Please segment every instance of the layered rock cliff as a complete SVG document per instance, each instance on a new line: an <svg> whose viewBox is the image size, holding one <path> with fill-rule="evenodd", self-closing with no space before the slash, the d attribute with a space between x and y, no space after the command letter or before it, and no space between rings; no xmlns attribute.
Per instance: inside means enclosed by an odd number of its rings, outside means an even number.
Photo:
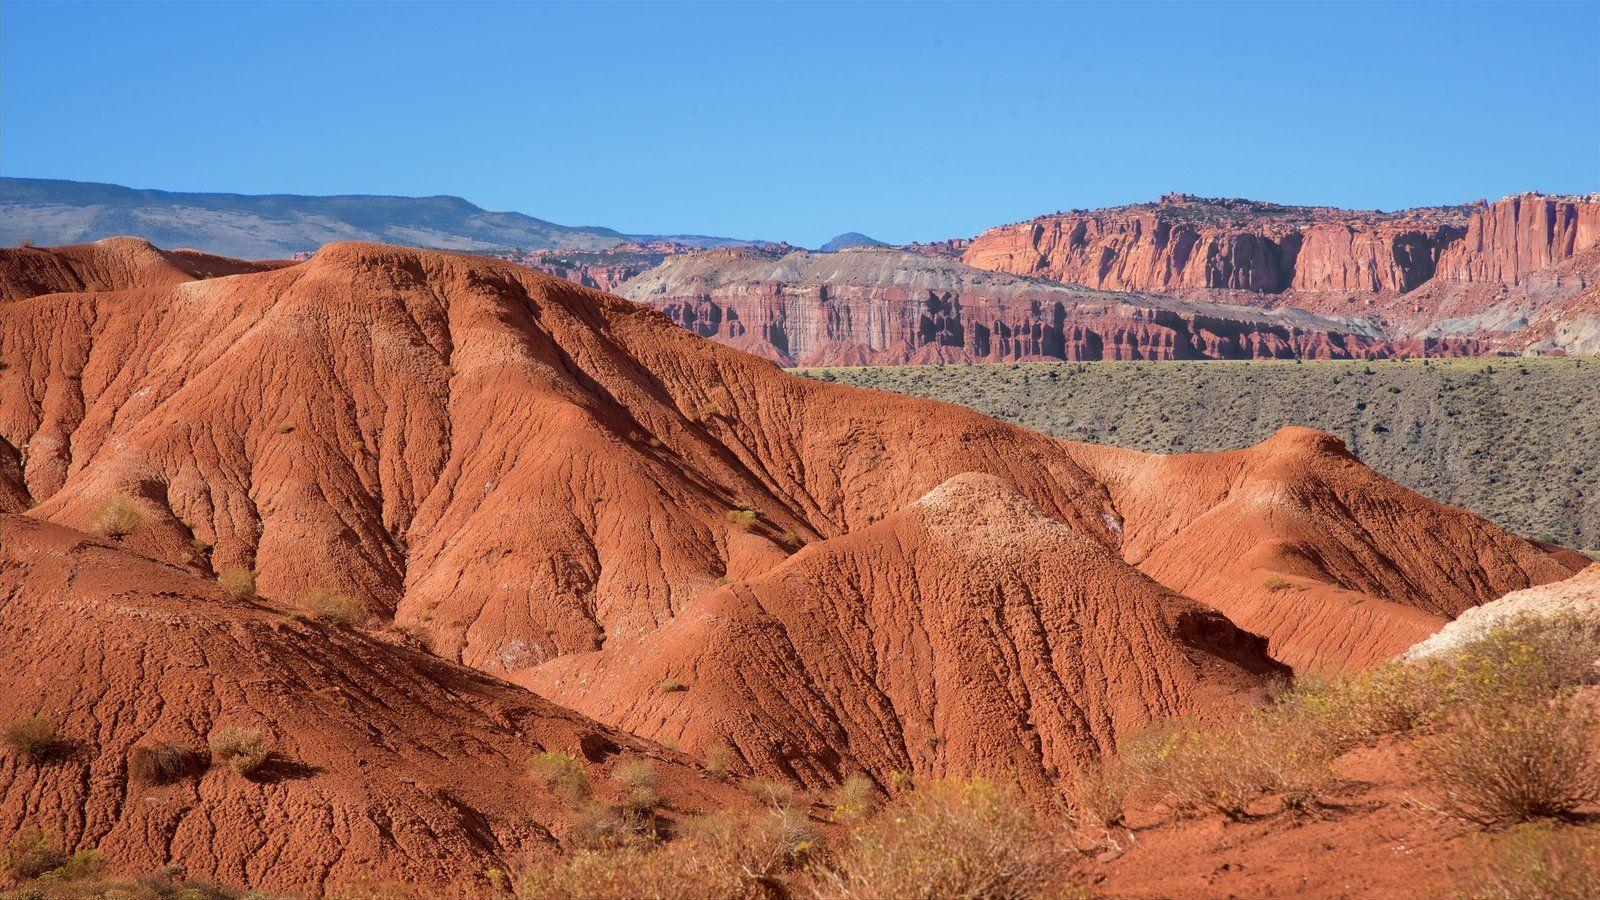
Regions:
<svg viewBox="0 0 1600 900"><path fill-rule="evenodd" d="M1439 340L1393 341L1363 322L1284 309L1276 310L1091 289L982 271L951 260L892 250L856 250L833 254L720 249L676 257L620 286L618 293L659 309L686 329L787 365L840 365L1118 359L1352 358L1473 353L1481 349L1471 341Z"/></svg>
<svg viewBox="0 0 1600 900"><path fill-rule="evenodd" d="M973 267L1110 289L1171 292L1189 289L1242 290L1266 293L1305 292L1407 293L1440 276L1453 281L1515 284L1535 270L1567 260L1600 242L1600 198L1523 195L1470 206L1423 208L1390 213L1351 211L1322 207L1290 207L1252 201L1168 195L1153 204L1054 214L985 231L966 248L962 260Z"/></svg>

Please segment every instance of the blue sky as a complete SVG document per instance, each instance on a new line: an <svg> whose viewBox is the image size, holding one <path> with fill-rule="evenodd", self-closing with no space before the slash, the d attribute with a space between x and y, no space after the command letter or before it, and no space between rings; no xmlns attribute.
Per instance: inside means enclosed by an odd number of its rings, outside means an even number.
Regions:
<svg viewBox="0 0 1600 900"><path fill-rule="evenodd" d="M1553 192L1600 191L1600 4L1022 4L1015 5L825 4L74 4L7 1L0 5L0 174L117 182L139 187L238 192L448 194L569 224L601 224L633 232L687 232L782 239L810 245L850 229L895 242L958 236L1052 210L1142 201L1169 191L1384 209L1498 196L1530 188Z"/></svg>

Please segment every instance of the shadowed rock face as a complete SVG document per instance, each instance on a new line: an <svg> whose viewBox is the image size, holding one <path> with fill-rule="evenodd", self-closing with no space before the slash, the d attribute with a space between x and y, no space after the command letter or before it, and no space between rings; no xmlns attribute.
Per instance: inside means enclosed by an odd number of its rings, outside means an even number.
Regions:
<svg viewBox="0 0 1600 900"><path fill-rule="evenodd" d="M620 294L658 309L692 332L788 365L836 365L1114 359L1378 358L1411 355L1450 355L1477 350L1473 343L1450 341L1390 341L1368 323L1302 313L1089 289L981 271L951 260L894 250L859 250L833 254L717 250L672 258L618 287Z"/></svg>
<svg viewBox="0 0 1600 900"><path fill-rule="evenodd" d="M600 766L614 747L659 754L497 679L532 685L603 723L700 747L730 741L746 770L824 785L846 773L948 775L1014 770L1043 788L1130 729L1164 715L1229 716L1286 661L1300 668L1353 668L1409 645L1448 614L1568 574L1562 560L1471 515L1428 502L1367 471L1328 436L1297 429L1236 453L1163 457L1059 441L947 405L788 376L768 362L697 337L647 308L500 261L366 244L332 244L301 264L259 270L213 262L201 271L136 240L48 251L0 251L0 268L57 275L8 279L0 327L0 504L26 514L0 520L0 652L30 659L0 675L0 714L55 710L93 753L74 768L36 771L0 761L0 827L18 828L24 809L42 809L75 846L98 844L130 868L177 846L196 872L276 884L249 867L284 846L283 884L315 885L400 851L409 879L436 884L458 870L439 857L494 861L563 827L545 797L509 790L520 749L576 747ZM131 744L168 730L187 742L236 716L272 731L307 776L264 790L210 773L128 820L118 761ZM387 624L426 634L442 660L283 616L309 589L346 592ZM205 579L229 567L257 571L261 605L224 600ZM85 538L113 507L134 516L114 545ZM664 754L686 811L708 789ZM103 290L78 290L69 280L91 270L109 279ZM226 836L227 853L199 859L205 835ZM1033 283L981 273L1023 296ZM690 690L659 691L670 676Z"/></svg>

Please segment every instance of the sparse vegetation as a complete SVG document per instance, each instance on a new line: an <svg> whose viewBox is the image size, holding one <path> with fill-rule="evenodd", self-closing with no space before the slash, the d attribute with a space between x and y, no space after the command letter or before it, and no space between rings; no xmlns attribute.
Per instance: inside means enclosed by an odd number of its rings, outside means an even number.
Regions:
<svg viewBox="0 0 1600 900"><path fill-rule="evenodd" d="M7 725L4 732L5 743L20 757L35 764L51 760L61 754L67 746L56 723L47 716L35 714L15 719Z"/></svg>
<svg viewBox="0 0 1600 900"><path fill-rule="evenodd" d="M754 528L759 522L762 514L754 508L741 506L728 510L727 519L739 529L748 531Z"/></svg>
<svg viewBox="0 0 1600 900"><path fill-rule="evenodd" d="M306 613L319 620L344 627L357 627L366 623L370 617L365 607L349 596L323 588L311 588L302 593L299 606Z"/></svg>
<svg viewBox="0 0 1600 900"><path fill-rule="evenodd" d="M1022 798L994 781L976 779L966 782L936 782L898 797L881 811L853 829L838 856L817 872L818 896L844 900L859 898L1016 898L1039 896L1062 867L1063 852L1058 837L1045 828Z"/></svg>
<svg viewBox="0 0 1600 900"><path fill-rule="evenodd" d="M739 900L791 895L788 889L815 846L815 837L803 815L791 810L778 810L753 818L713 815L687 824L681 837L658 846L635 841L617 846L585 850L531 869L522 880L519 894L528 900L633 900L637 898L727 898Z"/></svg>
<svg viewBox="0 0 1600 900"><path fill-rule="evenodd" d="M115 540L121 540L136 531L142 525L143 517L131 499L125 496L116 496L107 500L93 520L92 526L97 532Z"/></svg>
<svg viewBox="0 0 1600 900"><path fill-rule="evenodd" d="M545 787L566 807L577 810L590 800L592 795L587 771L580 760L572 754L558 751L545 751L533 758L529 764L529 773L535 782Z"/></svg>
<svg viewBox="0 0 1600 900"><path fill-rule="evenodd" d="M786 530L779 536L778 540L779 544L791 551L797 551L805 546L805 541L795 532L791 530Z"/></svg>
<svg viewBox="0 0 1600 900"><path fill-rule="evenodd" d="M1590 900L1600 896L1600 827L1562 828L1547 823L1513 829L1500 836L1481 858L1477 870L1467 881L1463 895L1482 900Z"/></svg>
<svg viewBox="0 0 1600 900"><path fill-rule="evenodd" d="M197 755L190 749L168 741L159 740L136 746L128 753L128 777L136 783L162 785L174 783L194 772L199 768Z"/></svg>
<svg viewBox="0 0 1600 900"><path fill-rule="evenodd" d="M22 880L47 877L58 882L70 881L98 874L103 868L99 854L93 850L68 852L57 835L35 827L26 827L15 833L8 842L4 859L0 861L0 868L13 879Z"/></svg>
<svg viewBox="0 0 1600 900"><path fill-rule="evenodd" d="M1570 696L1542 703L1514 704L1502 707L1474 707L1461 710L1440 735L1424 744L1419 760L1445 812L1464 820L1487 825L1533 821L1537 819L1568 816L1583 804L1600 800L1600 721L1585 699Z"/></svg>
<svg viewBox="0 0 1600 900"><path fill-rule="evenodd" d="M658 692L664 694L688 691L688 687L680 681L670 677L663 679L658 686Z"/></svg>
<svg viewBox="0 0 1600 900"><path fill-rule="evenodd" d="M1518 533L1585 549L1600 550L1600 508L1588 491L1600 469L1592 450L1600 436L1600 421L1592 406L1572 402L1600 392L1600 368L1575 357L1521 360L1527 376L1473 359L1366 363L1346 361L1218 361L1053 363L810 369L800 373L839 382L954 402L1053 435L1153 452L1200 452L1243 447L1268 438L1282 425L1301 424L1338 435L1359 458L1385 475L1429 497L1476 512Z"/></svg>
<svg viewBox="0 0 1600 900"><path fill-rule="evenodd" d="M217 577L218 586L226 593L239 600L254 600L257 596L256 577L254 572L239 568L229 568L220 572Z"/></svg>
<svg viewBox="0 0 1600 900"><path fill-rule="evenodd" d="M214 730L209 738L208 743L213 764L226 766L238 774L247 777L255 773L265 765L270 756L270 751L266 745L262 734L259 730L233 727Z"/></svg>
<svg viewBox="0 0 1600 900"><path fill-rule="evenodd" d="M876 809L878 805L876 790L870 780L863 776L854 775L845 779L829 796L829 803L832 809L832 817L835 822L847 824L857 822Z"/></svg>
<svg viewBox="0 0 1600 900"><path fill-rule="evenodd" d="M1287 579L1279 575L1274 574L1264 578L1261 584L1264 589L1270 592L1278 592L1290 589L1292 585Z"/></svg>
<svg viewBox="0 0 1600 900"><path fill-rule="evenodd" d="M705 752L704 767L708 774L715 779L722 780L729 777L738 763L738 756L732 747L725 743L718 743L710 746Z"/></svg>
<svg viewBox="0 0 1600 900"><path fill-rule="evenodd" d="M626 794L621 805L626 812L636 816L642 816L653 810L660 800L659 779L653 764L643 759L632 759L619 762L612 771L612 778L626 788Z"/></svg>

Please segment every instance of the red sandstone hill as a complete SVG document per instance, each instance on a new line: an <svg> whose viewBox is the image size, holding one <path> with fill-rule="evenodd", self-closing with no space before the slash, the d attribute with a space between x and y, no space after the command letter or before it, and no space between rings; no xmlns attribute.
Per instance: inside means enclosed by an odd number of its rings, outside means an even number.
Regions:
<svg viewBox="0 0 1600 900"><path fill-rule="evenodd" d="M0 768L6 830L41 809L75 841L105 845L120 865L143 865L171 835L202 843L216 817L202 802L167 831L136 823L113 777L92 776L158 725L186 741L229 718L220 698L239 698L315 772L281 788L306 849L295 882L348 872L367 859L321 849L363 810L403 803L427 823L435 813L358 777L446 786L487 771L502 795L449 786L484 860L539 839L547 797L502 796L521 753L558 739L494 737L461 724L455 706L521 705L587 734L598 727L494 679L527 683L607 724L701 748L726 740L748 770L824 784L850 772L954 775L1012 769L1041 785L1158 715L1229 715L1279 669L1226 615L1267 640L1269 652L1302 669L1356 666L1408 645L1436 617L1568 574L1565 560L1476 518L1420 499L1366 470L1328 437L1298 430L1236 453L1163 458L1055 440L948 405L790 377L767 362L696 337L653 310L500 261L366 244L331 244L300 265L189 270L140 241L115 241L61 250L0 251L0 271L41 269L135 273L98 291L37 279L0 302L0 502L25 516L7 527L0 595L19 605L0 635L47 667L3 674L5 713L57 709L93 753L76 769ZM283 618L309 590L348 593L378 618L425 636L446 663ZM257 571L261 605L224 601L201 579L231 567ZM260 840L241 825L224 858L196 862L197 869L236 878ZM219 772L177 793L240 804ZM406 877L439 881L448 867L422 849ZM77 576L51 545L94 559L94 574ZM114 549L38 522L118 535ZM113 726L91 704L102 693L121 711Z"/></svg>
<svg viewBox="0 0 1600 900"><path fill-rule="evenodd" d="M5 660L0 720L43 712L61 726L59 757L40 764L0 756L0 838L27 826L48 829L71 846L97 847L119 870L152 871L170 863L223 882L315 893L366 879L440 885L455 880L478 882L487 868L505 869L565 838L573 814L526 776L526 762L544 750L572 753L605 790L606 772L627 759L648 759L658 770L669 818L749 803L736 789L707 779L681 756L594 723L533 694L422 652L228 597L212 582L65 528L18 516L0 516L0 659ZM206 759L208 737L227 727L257 731L273 755L248 777ZM189 753L181 774L164 784L142 779L130 762L137 747L154 748L164 741Z"/></svg>
<svg viewBox="0 0 1600 900"><path fill-rule="evenodd" d="M1189 302L1161 296L1097 290L983 271L948 258L896 250L868 249L831 253L720 249L670 258L619 286L617 293L660 310L688 330L786 365L832 365L962 363L1025 360L1315 358L1376 358L1417 355L1447 356L1479 351L1471 341L1430 340L1392 341L1359 319L1316 316L1293 309L1270 310L1237 304Z"/></svg>

